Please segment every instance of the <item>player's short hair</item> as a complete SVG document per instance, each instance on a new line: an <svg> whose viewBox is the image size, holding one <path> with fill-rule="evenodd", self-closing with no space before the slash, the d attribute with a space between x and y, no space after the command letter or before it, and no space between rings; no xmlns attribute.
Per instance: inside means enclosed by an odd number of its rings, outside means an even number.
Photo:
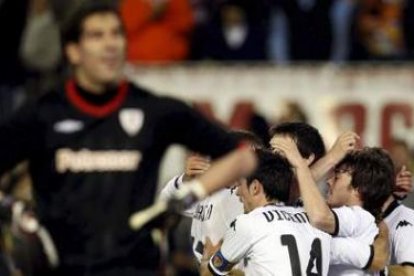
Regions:
<svg viewBox="0 0 414 276"><path fill-rule="evenodd" d="M283 202L288 202L289 198L290 190L290 186L294 179L294 175L289 162L285 158L278 154L272 153L271 151L263 149L257 149L256 152L258 159L258 164L257 168L253 174L247 178L247 184L249 187L254 180L258 180L262 185L265 193L268 200L277 200Z"/></svg>
<svg viewBox="0 0 414 276"><path fill-rule="evenodd" d="M79 2L81 4L75 4L71 11L69 11L69 14L64 20L61 27L61 42L63 47L69 43L76 42L78 43L83 31L83 25L85 21L89 16L100 13L112 13L117 16L120 20L122 25L122 22L118 7L113 2L115 1L103 0L87 0Z"/></svg>
<svg viewBox="0 0 414 276"><path fill-rule="evenodd" d="M322 138L318 130L314 127L306 123L300 122L285 122L271 127L270 132L271 137L278 135L288 135L295 141L299 151L303 158L309 158L311 154L314 154L315 158L314 162L318 160L325 155L326 149Z"/></svg>
<svg viewBox="0 0 414 276"><path fill-rule="evenodd" d="M384 203L392 193L395 183L395 174L394 165L388 153L383 149L374 147L368 148L368 147L360 150L356 150L349 153L345 157L335 168L348 170L352 176L351 185L354 188L360 193L363 204L363 208L370 212L377 220L381 220L381 210Z"/></svg>
<svg viewBox="0 0 414 276"><path fill-rule="evenodd" d="M242 129L233 129L235 130L231 130L230 133L233 137L234 136L237 141L246 141L252 144L255 149L260 148L264 148L264 145L262 141L257 135L250 131Z"/></svg>

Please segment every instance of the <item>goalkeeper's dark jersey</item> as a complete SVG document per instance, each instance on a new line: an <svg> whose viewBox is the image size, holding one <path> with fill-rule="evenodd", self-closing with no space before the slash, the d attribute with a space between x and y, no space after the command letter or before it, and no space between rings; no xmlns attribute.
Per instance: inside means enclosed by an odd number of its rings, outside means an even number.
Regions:
<svg viewBox="0 0 414 276"><path fill-rule="evenodd" d="M135 264L152 265L146 258L151 259L151 246L148 228L133 234L129 229L127 223L130 214L151 204L154 200L160 161L167 147L174 143L185 145L189 149L216 157L228 152L236 146L236 142L222 129L212 124L199 114L182 102L170 98L156 96L130 83L121 84L115 96L108 102L99 106L87 102L78 91L74 81L68 81L57 90L42 97L34 104L25 107L17 113L11 121L0 127L0 173L6 171L22 160L29 159L34 186L34 194L40 219L49 230L56 243L63 263L70 265L88 266L103 263L133 254Z"/></svg>

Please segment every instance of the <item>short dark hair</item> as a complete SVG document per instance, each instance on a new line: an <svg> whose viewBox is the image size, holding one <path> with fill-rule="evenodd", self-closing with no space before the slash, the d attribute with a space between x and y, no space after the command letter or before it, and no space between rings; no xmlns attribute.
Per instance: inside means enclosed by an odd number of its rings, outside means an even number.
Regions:
<svg viewBox="0 0 414 276"><path fill-rule="evenodd" d="M80 2L80 4L75 4L73 8L69 12L69 14L64 20L61 27L61 40L62 46L66 46L69 43L78 42L82 34L84 21L90 16L94 14L101 13L112 13L119 17L121 24L122 22L119 10L114 1L104 0L85 0Z"/></svg>
<svg viewBox="0 0 414 276"><path fill-rule="evenodd" d="M336 168L349 170L352 176L351 185L354 188L360 193L363 204L363 208L370 212L378 221L381 220L381 210L384 203L392 193L395 182L394 164L388 153L384 149L373 147L367 147L360 150L356 150L349 153L344 158L336 167Z"/></svg>
<svg viewBox="0 0 414 276"><path fill-rule="evenodd" d="M256 152L258 159L258 166L254 173L247 178L247 185L250 186L254 180L258 180L262 185L265 193L268 200L277 200L282 202L286 202L289 200L290 188L294 178L294 175L289 162L283 157L268 150L262 149L257 149Z"/></svg>
<svg viewBox="0 0 414 276"><path fill-rule="evenodd" d="M233 137L234 136L237 141L246 141L252 144L255 149L258 148L262 148L265 146L264 145L262 141L257 135L250 131L242 129L233 129L235 130L231 130L230 133Z"/></svg>
<svg viewBox="0 0 414 276"><path fill-rule="evenodd" d="M270 132L270 136L279 135L287 135L291 137L296 143L299 151L303 158L308 158L312 154L314 154L315 158L314 162L324 156L326 152L325 146L322 138L318 130L314 127L306 123L300 122L285 122L271 127Z"/></svg>

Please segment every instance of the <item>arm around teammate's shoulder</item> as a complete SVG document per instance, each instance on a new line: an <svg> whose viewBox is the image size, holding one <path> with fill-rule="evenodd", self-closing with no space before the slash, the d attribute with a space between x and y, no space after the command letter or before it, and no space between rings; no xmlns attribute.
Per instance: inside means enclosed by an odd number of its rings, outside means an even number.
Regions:
<svg viewBox="0 0 414 276"><path fill-rule="evenodd" d="M390 251L389 238L389 233L387 225L383 221L378 224L379 232L372 245L373 251L373 258L371 259L371 263L367 264L368 270L374 272L383 270L387 264L389 260Z"/></svg>

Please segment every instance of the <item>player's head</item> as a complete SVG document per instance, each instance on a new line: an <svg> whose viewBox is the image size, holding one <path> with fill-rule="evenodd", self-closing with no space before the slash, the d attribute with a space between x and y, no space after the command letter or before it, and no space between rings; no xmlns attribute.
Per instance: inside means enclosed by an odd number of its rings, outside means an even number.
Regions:
<svg viewBox="0 0 414 276"><path fill-rule="evenodd" d="M363 149L354 151L346 155L344 159L336 166L334 174L328 181L329 185L328 204L332 207L337 207L345 205L359 205L371 213L378 219L380 219L381 209L386 199L391 195L395 183L394 166L392 161L388 154L383 149L377 148L365 148Z"/></svg>
<svg viewBox="0 0 414 276"><path fill-rule="evenodd" d="M286 122L272 127L270 130L271 139L282 139L287 136L291 138L295 141L299 151L303 158L308 159L310 165L325 155L326 151L324 143L322 138L318 130L312 126L306 123L300 122Z"/></svg>
<svg viewBox="0 0 414 276"><path fill-rule="evenodd" d="M235 130L231 130L230 133L232 135L239 141L244 141L250 143L250 144L254 149L263 148L264 146L263 142L262 141L257 135L250 131L241 129L237 129Z"/></svg>
<svg viewBox="0 0 414 276"><path fill-rule="evenodd" d="M91 0L79 5L66 20L62 28L62 42L66 57L71 65L79 82L84 83L92 88L99 86L117 83L121 76L125 58L126 44L126 40L122 23L118 10L115 6L104 1L91 1Z"/></svg>
<svg viewBox="0 0 414 276"><path fill-rule="evenodd" d="M256 151L258 158L258 166L254 173L242 182L238 188L237 193L244 206L245 212L249 212L256 208L275 201L286 202L289 198L290 187L294 176L289 163L286 159L277 154L275 154L267 150L259 149Z"/></svg>

